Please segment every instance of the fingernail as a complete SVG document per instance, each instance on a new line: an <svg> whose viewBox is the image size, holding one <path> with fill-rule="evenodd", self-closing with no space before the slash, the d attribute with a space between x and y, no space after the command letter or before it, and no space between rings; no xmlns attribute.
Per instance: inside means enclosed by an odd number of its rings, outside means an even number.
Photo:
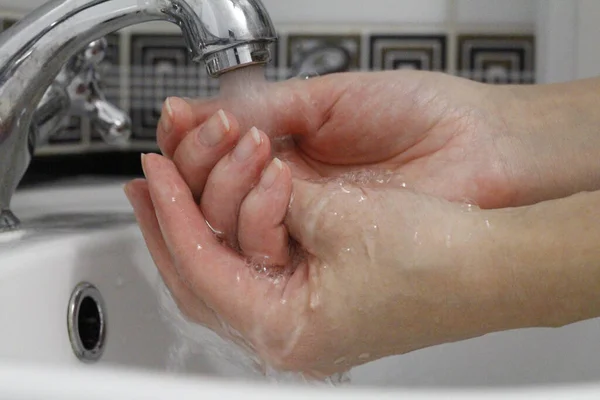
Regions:
<svg viewBox="0 0 600 400"><path fill-rule="evenodd" d="M142 153L141 154L141 164L144 175L146 175L145 166L145 158L146 154Z"/></svg>
<svg viewBox="0 0 600 400"><path fill-rule="evenodd" d="M262 140L259 131L254 126L250 131L238 144L234 151L234 157L238 162L242 162L248 159L255 152L256 148L260 145Z"/></svg>
<svg viewBox="0 0 600 400"><path fill-rule="evenodd" d="M260 186L265 190L266 190L273 186L273 185L280 174L283 168L283 164L278 158L274 158L273 160L265 170L261 178L260 182Z"/></svg>
<svg viewBox="0 0 600 400"><path fill-rule="evenodd" d="M172 125L172 121L173 115L172 107L170 101L170 97L165 100L164 106L166 113L162 113L161 118L161 125L163 130L167 133L169 133L171 129Z"/></svg>
<svg viewBox="0 0 600 400"><path fill-rule="evenodd" d="M126 196L130 203L131 201L131 200L129 192L129 183L123 185L123 190Z"/></svg>
<svg viewBox="0 0 600 400"><path fill-rule="evenodd" d="M211 117L204 126L202 126L198 132L198 141L205 146L211 147L215 146L222 141L225 133L229 131L229 122L224 112L221 110Z"/></svg>

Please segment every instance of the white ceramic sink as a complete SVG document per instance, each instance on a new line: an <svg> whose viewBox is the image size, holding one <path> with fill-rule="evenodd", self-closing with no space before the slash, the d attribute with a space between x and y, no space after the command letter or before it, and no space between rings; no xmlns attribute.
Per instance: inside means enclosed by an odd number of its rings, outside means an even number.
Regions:
<svg viewBox="0 0 600 400"><path fill-rule="evenodd" d="M534 329L499 333L459 343L440 346L371 363L351 371L351 384L339 388L275 385L264 380L236 349L199 327L189 327L197 341L182 340L173 304L167 299L119 182L78 181L74 183L20 191L14 199L13 209L27 227L20 233L0 234L0 398L129 398L175 398L175 393L213 398L221 397L227 393L262 398L308 395L335 395L347 399L377 393L395 398L404 395L416 398L494 398L510 392L524 397L561 398L567 393L570 398L600 398L600 321L592 320L558 329ZM74 356L67 328L67 310L73 289L81 282L92 283L103 297L106 332L104 351L96 363L84 363Z"/></svg>

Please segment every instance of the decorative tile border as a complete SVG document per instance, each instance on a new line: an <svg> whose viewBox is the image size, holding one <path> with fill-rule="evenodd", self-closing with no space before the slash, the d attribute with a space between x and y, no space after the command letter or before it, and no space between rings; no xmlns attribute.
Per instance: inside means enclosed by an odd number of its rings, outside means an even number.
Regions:
<svg viewBox="0 0 600 400"><path fill-rule="evenodd" d="M532 29L520 29L518 34L509 34L510 26L504 31L496 26L487 30L463 31L457 26L447 32L445 26L414 30L407 27L347 26L343 27L291 27L281 26L279 33L279 40L272 48L272 60L266 68L266 78L271 81L284 80L292 77L316 74L321 75L340 71L413 69L448 72L449 65L460 76L479 81L493 83L534 83L535 38ZM164 99L169 96L194 97L209 97L219 93L219 81L209 77L204 66L192 62L180 32L169 24L135 27L107 36L108 46L105 60L98 70L102 80L101 87L108 100L118 105L127 106L133 123L132 148L155 146L155 132ZM70 144L97 149L106 148L97 133L89 132L89 121L73 118L65 132L52 140L48 147L54 146L62 151ZM0 31L14 23L14 19L0 19Z"/></svg>

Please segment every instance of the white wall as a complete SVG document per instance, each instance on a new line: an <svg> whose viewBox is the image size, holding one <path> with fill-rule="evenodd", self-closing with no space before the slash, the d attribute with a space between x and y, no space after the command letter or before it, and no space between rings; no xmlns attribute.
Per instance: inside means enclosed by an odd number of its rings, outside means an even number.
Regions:
<svg viewBox="0 0 600 400"><path fill-rule="evenodd" d="M447 0L371 0L367 1L343 0L263 0L263 1L275 23L301 23L305 22L314 23L379 23L406 22L421 22L425 23L440 22L445 21Z"/></svg>
<svg viewBox="0 0 600 400"><path fill-rule="evenodd" d="M537 69L536 73L537 81L541 83L550 83L570 81L576 78L577 52L577 46L578 34L576 29L578 21L578 11L577 0L570 1L558 0L539 0L537 11L537 23L536 28L537 48L536 61Z"/></svg>
<svg viewBox="0 0 600 400"><path fill-rule="evenodd" d="M531 0L458 0L457 5L457 18L459 22L470 23L517 23L521 24L534 23L536 16L536 2Z"/></svg>
<svg viewBox="0 0 600 400"><path fill-rule="evenodd" d="M561 82L591 77L600 76L600 49L598 45L600 41L600 0L538 0L537 23L538 52L537 57L537 77L539 82L546 83Z"/></svg>
<svg viewBox="0 0 600 400"><path fill-rule="evenodd" d="M600 75L600 46L597 45L600 41L600 1L596 0L579 0L577 16L577 61L575 73L577 78L586 78Z"/></svg>

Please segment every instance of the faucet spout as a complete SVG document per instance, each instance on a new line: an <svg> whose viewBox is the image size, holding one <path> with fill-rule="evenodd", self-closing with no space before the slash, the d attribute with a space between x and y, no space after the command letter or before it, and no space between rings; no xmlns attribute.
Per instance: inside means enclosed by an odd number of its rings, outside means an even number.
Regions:
<svg viewBox="0 0 600 400"><path fill-rule="evenodd" d="M36 129L30 129L36 108L64 65L79 51L91 42L120 29L140 23L156 20L168 21L179 26L193 59L198 62L204 61L209 74L214 78L232 70L250 65L265 64L270 60L270 44L278 39L271 20L261 0L51 0L28 15L0 36L0 213L8 210L11 197L29 165L34 150ZM0 232L3 225L0 219Z"/></svg>

